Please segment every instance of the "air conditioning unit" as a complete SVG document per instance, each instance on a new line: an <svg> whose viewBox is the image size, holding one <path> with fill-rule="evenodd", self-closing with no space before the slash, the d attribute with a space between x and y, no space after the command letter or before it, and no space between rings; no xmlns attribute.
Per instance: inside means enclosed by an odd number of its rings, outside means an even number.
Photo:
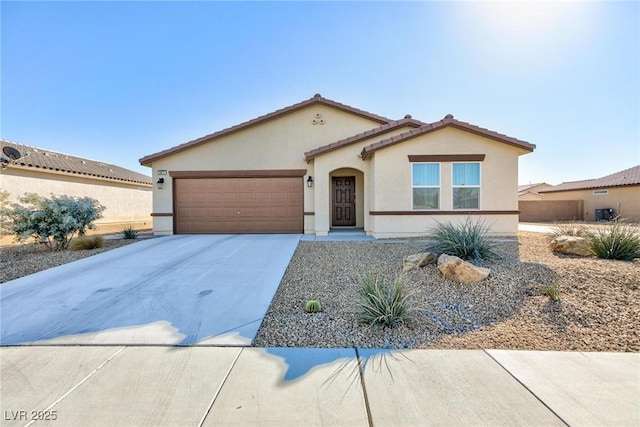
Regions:
<svg viewBox="0 0 640 427"><path fill-rule="evenodd" d="M614 217L614 210L611 208L602 208L600 209L595 209L595 221L611 221Z"/></svg>

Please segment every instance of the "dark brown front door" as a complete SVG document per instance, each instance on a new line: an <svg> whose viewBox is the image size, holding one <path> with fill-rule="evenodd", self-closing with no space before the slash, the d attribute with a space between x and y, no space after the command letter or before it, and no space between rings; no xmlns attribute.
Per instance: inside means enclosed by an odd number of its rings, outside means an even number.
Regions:
<svg viewBox="0 0 640 427"><path fill-rule="evenodd" d="M333 207L332 224L334 226L356 226L355 207L355 177L351 176L352 177L333 177L332 180Z"/></svg>

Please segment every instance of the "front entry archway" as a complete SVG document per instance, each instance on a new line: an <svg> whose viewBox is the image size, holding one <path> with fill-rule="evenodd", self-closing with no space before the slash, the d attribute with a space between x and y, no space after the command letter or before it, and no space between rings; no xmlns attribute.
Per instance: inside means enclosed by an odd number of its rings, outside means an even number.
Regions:
<svg viewBox="0 0 640 427"><path fill-rule="evenodd" d="M356 187L355 176L334 176L331 183L332 195L332 226L337 227L343 226L352 227L356 227L356 214L355 191Z"/></svg>

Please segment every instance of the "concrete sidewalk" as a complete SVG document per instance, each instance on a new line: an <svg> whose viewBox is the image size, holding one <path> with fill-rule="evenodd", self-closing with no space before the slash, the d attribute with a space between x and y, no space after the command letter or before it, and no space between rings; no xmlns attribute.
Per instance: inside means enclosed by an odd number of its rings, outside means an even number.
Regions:
<svg viewBox="0 0 640 427"><path fill-rule="evenodd" d="M619 426L640 424L640 355L625 353L583 353L483 350L408 350L404 351L344 349L219 347L52 346L0 347L1 374L0 425L32 425L33 418L50 418L33 424L59 426L332 426L525 425Z"/></svg>

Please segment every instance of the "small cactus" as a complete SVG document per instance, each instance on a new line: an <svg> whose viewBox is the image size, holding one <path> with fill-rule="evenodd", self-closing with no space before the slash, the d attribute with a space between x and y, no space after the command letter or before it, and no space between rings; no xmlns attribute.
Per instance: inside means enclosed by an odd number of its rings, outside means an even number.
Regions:
<svg viewBox="0 0 640 427"><path fill-rule="evenodd" d="M309 300L308 302L307 300L305 307L305 311L308 313L316 313L321 311L321 306L318 300Z"/></svg>

